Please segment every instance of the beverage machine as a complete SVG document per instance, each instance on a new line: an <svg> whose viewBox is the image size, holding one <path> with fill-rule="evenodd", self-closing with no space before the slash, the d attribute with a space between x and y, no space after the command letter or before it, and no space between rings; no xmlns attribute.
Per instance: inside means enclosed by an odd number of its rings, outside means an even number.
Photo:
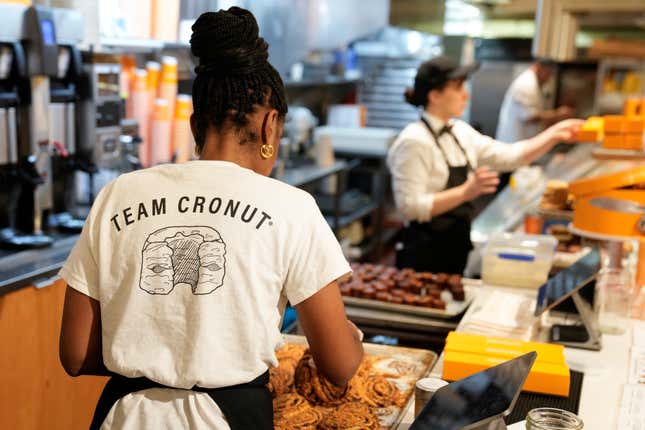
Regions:
<svg viewBox="0 0 645 430"><path fill-rule="evenodd" d="M78 139L79 122L77 105L80 101L80 93L83 70L81 54L77 47L83 34L83 21L80 13L72 10L64 9L52 9L56 32L57 54L57 68L55 76L50 77L49 134L53 152L52 160L53 190L52 213L49 218L49 225L64 231L80 232L90 206L81 204L77 197L79 178L86 177L96 173L96 166L93 162L91 151L85 150Z"/></svg>
<svg viewBox="0 0 645 430"><path fill-rule="evenodd" d="M35 18L34 10L28 15L29 9L23 5L2 3L0 7L0 246L7 248L30 248L48 246L53 242L51 237L42 233L42 213L50 207L51 178L49 152L49 140L47 134L47 108L49 96L49 87L46 75L46 59L51 60L51 48L53 40L53 21L44 17L46 22L41 29L34 29L30 20ZM43 58L37 59L29 56L26 48L43 53ZM30 122L30 118L43 119ZM28 23L31 31L27 35ZM31 213L25 218L26 211Z"/></svg>

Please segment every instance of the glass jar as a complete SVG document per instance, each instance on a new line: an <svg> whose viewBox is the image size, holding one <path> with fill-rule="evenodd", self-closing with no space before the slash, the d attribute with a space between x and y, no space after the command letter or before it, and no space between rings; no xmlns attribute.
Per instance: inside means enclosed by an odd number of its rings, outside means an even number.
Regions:
<svg viewBox="0 0 645 430"><path fill-rule="evenodd" d="M597 290L599 294L599 322L601 333L618 335L625 332L629 323L631 308L633 303L634 281L631 271L625 268L620 269L614 268L605 268L600 271L597 278Z"/></svg>
<svg viewBox="0 0 645 430"><path fill-rule="evenodd" d="M571 412L555 408L537 408L532 410L527 414L526 423L526 430L580 430L585 426L581 419Z"/></svg>

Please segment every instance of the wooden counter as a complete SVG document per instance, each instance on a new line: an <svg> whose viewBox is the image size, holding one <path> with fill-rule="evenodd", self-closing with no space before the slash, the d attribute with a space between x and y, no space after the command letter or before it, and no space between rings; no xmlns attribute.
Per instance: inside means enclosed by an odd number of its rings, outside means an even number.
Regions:
<svg viewBox="0 0 645 430"><path fill-rule="evenodd" d="M26 287L0 296L0 340L2 344L0 356L0 429L38 430L43 429L60 430L88 429L96 403L107 378L88 376L73 378L67 375L59 362L58 353L58 344L65 290L65 283L59 280L50 286L42 288Z"/></svg>

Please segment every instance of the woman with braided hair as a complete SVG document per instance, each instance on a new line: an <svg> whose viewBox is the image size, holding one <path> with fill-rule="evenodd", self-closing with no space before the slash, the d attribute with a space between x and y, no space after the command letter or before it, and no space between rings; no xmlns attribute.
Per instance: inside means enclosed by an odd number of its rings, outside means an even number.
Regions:
<svg viewBox="0 0 645 430"><path fill-rule="evenodd" d="M338 243L310 194L267 177L273 167L287 109L282 79L268 61L268 44L260 37L256 20L249 11L235 7L201 15L192 27L191 50L199 60L193 90L194 112L190 121L200 159L181 164L165 164L123 175L104 187L95 202L80 237L59 275L68 283L60 341L60 357L65 370L72 376L87 374L111 376L98 403L91 428L146 429L173 428L210 429L273 429L271 396L267 388L269 367L278 365L274 351L281 346L280 322L287 300L296 307L317 369L336 385L344 387L360 365L362 350L359 331L347 320L336 280L351 272Z"/></svg>

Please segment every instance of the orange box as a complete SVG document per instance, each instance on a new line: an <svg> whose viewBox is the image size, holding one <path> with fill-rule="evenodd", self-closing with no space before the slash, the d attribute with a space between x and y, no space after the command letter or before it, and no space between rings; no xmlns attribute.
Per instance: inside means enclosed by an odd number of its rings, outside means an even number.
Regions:
<svg viewBox="0 0 645 430"><path fill-rule="evenodd" d="M452 351L478 354L486 356L496 356L507 360L527 353L535 350L538 354L537 361L565 365L564 346L553 344L534 342L526 342L518 340L505 338L483 336L454 332L448 334L444 351Z"/></svg>
<svg viewBox="0 0 645 430"><path fill-rule="evenodd" d="M625 132L626 121L626 117L621 115L606 115L603 117L604 121L604 134L612 134L621 133Z"/></svg>
<svg viewBox="0 0 645 430"><path fill-rule="evenodd" d="M642 101L640 98L628 98L624 103L623 110L623 114L627 116L634 115L639 115L641 111L641 107Z"/></svg>
<svg viewBox="0 0 645 430"><path fill-rule="evenodd" d="M625 135L621 134L605 134L602 146L606 149L625 149L625 138L624 140Z"/></svg>
<svg viewBox="0 0 645 430"><path fill-rule="evenodd" d="M577 135L576 140L579 142L600 142L603 138L603 134L602 130L585 130L581 128L577 131Z"/></svg>
<svg viewBox="0 0 645 430"><path fill-rule="evenodd" d="M570 371L566 365L537 361L533 365L522 390L554 395L563 396L568 396L570 383ZM453 351L444 351L444 358L442 378L449 381L453 381L461 379L506 361L509 358L487 356Z"/></svg>
<svg viewBox="0 0 645 430"><path fill-rule="evenodd" d="M643 133L639 134L626 134L624 137L624 143L625 149L635 150L638 151L643 151Z"/></svg>
<svg viewBox="0 0 645 430"><path fill-rule="evenodd" d="M632 116L626 118L626 122L625 131L631 134L642 134L645 130L645 117L641 116Z"/></svg>

